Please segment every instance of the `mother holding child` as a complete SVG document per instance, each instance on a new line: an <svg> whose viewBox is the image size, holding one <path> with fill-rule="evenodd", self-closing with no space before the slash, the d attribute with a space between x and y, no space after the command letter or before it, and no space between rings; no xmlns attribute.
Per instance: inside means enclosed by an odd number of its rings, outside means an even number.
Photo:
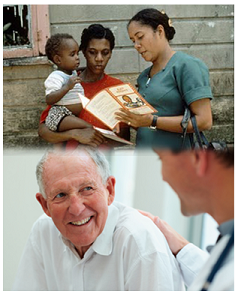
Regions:
<svg viewBox="0 0 238 294"><path fill-rule="evenodd" d="M181 52L172 50L170 43L176 33L168 16L164 12L151 8L142 10L132 17L127 26L129 36L133 43L135 48L147 63L151 61L152 65L143 71L138 78L138 92L159 112L155 114L136 114L123 109L116 113L116 117L121 123L121 131L120 136L129 139L129 128L124 125L133 127L137 130L136 147L141 148L153 147L158 148L167 148L175 150L181 150L182 142L182 130L181 123L186 105L196 117L198 127L201 131L210 129L212 125L212 117L210 100L213 98L209 81L209 72L207 67L201 60ZM83 31L80 46L87 62L86 69L79 74L86 98L90 98L102 89L122 82L105 74L104 70L111 56L114 45L114 37L111 31L100 25L93 25ZM41 123L39 129L40 136L51 143L57 143L73 139L82 144L98 146L104 142L103 136L90 126L95 125L95 120L89 120L83 109L80 114L79 127L57 132L50 131L45 125ZM191 148L189 138L186 138L184 148ZM190 121L187 128L189 133L194 132ZM104 31L99 35L95 34L99 28ZM40 122L44 122L44 114Z"/></svg>
<svg viewBox="0 0 238 294"><path fill-rule="evenodd" d="M94 24L83 30L80 47L71 35L65 34L58 34L54 35L47 41L46 48L46 53L49 59L57 65L57 70L50 75L45 82L46 90L46 102L50 95L58 96L58 100L50 101L48 106L43 112L40 119L39 134L42 138L49 142L54 144L66 142L66 147L76 147L79 143L96 147L106 142L102 134L93 128L92 126L107 129L107 126L83 109L82 104L78 105L79 98L74 104L64 104L63 100L67 94L75 97L75 93L78 94L77 98L83 95L90 99L100 91L108 87L123 84L121 80L115 78L108 75L104 72L108 62L110 60L115 43L115 39L111 30L99 24ZM130 136L130 132L129 127L125 124L121 123L119 136L129 140ZM81 71L76 72L79 65L79 59L78 55L80 49L82 51L86 60L86 68ZM59 78L55 80L54 76L57 71L59 74ZM113 142L109 142L108 145L113 145ZM72 103L72 98L67 100ZM50 124L54 125L53 129Z"/></svg>

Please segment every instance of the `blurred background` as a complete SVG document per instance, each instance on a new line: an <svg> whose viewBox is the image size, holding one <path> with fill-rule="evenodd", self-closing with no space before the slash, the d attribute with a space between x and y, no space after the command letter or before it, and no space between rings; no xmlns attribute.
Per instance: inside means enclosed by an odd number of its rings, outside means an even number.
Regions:
<svg viewBox="0 0 238 294"><path fill-rule="evenodd" d="M216 229L217 225L213 219L207 215L202 215L194 217L185 217L181 214L179 200L169 185L162 180L161 171L161 163L156 154L152 151L145 151L139 154L131 150L120 150L105 154L111 166L111 172L116 178L116 195L115 200L138 209L148 211L167 221L171 226L191 242L206 250L206 246L215 242L218 235ZM13 150L9 149L3 151L3 261L3 290L11 290L14 279L22 252L33 224L43 212L35 197L35 193L39 192L35 174L36 165L41 158L44 152L43 150Z"/></svg>

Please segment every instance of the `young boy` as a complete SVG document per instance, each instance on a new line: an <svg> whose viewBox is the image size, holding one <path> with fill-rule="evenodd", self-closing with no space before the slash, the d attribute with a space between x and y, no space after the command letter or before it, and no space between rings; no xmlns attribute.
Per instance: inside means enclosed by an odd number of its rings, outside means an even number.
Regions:
<svg viewBox="0 0 238 294"><path fill-rule="evenodd" d="M76 70L79 66L80 61L78 56L79 50L78 44L70 34L55 34L48 39L45 49L47 57L51 61L57 66L57 70L53 71L48 77L45 82L46 102L49 105L53 105L50 109L45 121L46 126L52 131L65 131L71 129L92 127L92 125L77 117L82 109L82 105L81 100L84 96L84 92L83 88L80 84L81 80L78 76Z"/></svg>

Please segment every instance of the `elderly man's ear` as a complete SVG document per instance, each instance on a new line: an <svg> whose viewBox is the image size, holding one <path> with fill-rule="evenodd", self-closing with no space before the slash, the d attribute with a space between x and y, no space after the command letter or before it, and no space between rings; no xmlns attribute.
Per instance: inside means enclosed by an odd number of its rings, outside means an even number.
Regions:
<svg viewBox="0 0 238 294"><path fill-rule="evenodd" d="M106 184L106 188L108 191L108 206L111 205L114 200L115 196L115 185L116 181L114 177L112 176L110 176L107 180Z"/></svg>
<svg viewBox="0 0 238 294"><path fill-rule="evenodd" d="M47 202L46 200L41 193L37 193L36 196L37 201L39 202L42 207L43 211L50 217L50 213L48 209Z"/></svg>

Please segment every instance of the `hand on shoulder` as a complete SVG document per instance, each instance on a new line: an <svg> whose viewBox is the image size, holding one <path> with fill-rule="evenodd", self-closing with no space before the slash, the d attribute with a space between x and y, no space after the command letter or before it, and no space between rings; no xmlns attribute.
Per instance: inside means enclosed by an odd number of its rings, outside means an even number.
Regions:
<svg viewBox="0 0 238 294"><path fill-rule="evenodd" d="M186 239L176 232L166 221L159 219L159 217L157 216L152 215L151 213L139 210L140 213L150 218L160 230L164 235L173 254L176 256L181 249L189 243Z"/></svg>

